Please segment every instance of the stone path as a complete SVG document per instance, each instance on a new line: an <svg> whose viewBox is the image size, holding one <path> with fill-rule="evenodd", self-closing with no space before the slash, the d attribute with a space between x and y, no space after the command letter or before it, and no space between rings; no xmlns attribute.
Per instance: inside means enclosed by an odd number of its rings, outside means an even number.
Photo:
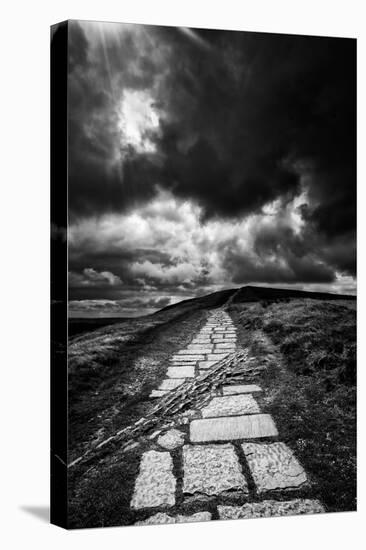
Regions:
<svg viewBox="0 0 366 550"><path fill-rule="evenodd" d="M247 415L199 420L193 420L190 425L190 438L192 442L199 443L214 441L240 440L257 438L274 437L278 435L277 429L270 415L264 414Z"/></svg>
<svg viewBox="0 0 366 550"><path fill-rule="evenodd" d="M183 446L183 468L184 472L183 489L183 493L190 495L197 493L204 495L216 495L224 491L233 490L248 492L247 484L239 464L239 461L232 444L216 445L187 445Z"/></svg>
<svg viewBox="0 0 366 550"><path fill-rule="evenodd" d="M139 475L136 481L135 490L131 503L131 508L137 509L149 507L148 508L160 506L171 506L175 504L175 496L176 480L172 472L173 466L173 462L169 452L157 452L153 450L144 453L141 462Z"/></svg>
<svg viewBox="0 0 366 550"><path fill-rule="evenodd" d="M306 473L290 448L281 441L273 418L262 410L255 398L262 390L257 384L242 385L225 385L201 408L193 411L185 431L170 429L153 437L154 450L146 451L142 456L139 473L136 479L130 508L141 512L146 517L135 524L175 523L216 519L231 519L320 513L326 511L317 499L303 497L311 495L311 485ZM203 373L214 366L218 361L236 349L236 330L228 313L221 309L213 312L205 325L188 346L172 357L166 378L158 388L152 392L151 397L156 398L164 395L188 379ZM199 512L192 513L192 503L199 507ZM295 498L290 497L295 491Z"/></svg>
<svg viewBox="0 0 366 550"><path fill-rule="evenodd" d="M188 378L192 378L210 368L219 360L224 358L231 352L235 350L236 344L236 330L229 315L225 311L219 310L211 315L208 321L187 347L181 350L172 356L167 373L167 377L156 390L153 390L150 396L152 398L159 398L180 385Z"/></svg>

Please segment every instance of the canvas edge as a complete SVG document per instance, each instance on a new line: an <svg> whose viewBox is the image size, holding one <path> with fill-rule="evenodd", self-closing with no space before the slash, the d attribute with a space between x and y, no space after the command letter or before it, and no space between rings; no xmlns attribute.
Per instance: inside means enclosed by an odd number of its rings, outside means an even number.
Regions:
<svg viewBox="0 0 366 550"><path fill-rule="evenodd" d="M50 31L50 116L51 190L51 255L51 355L50 360L51 370L50 383L51 387L50 458L50 522L67 529L68 494L67 496L68 429L67 410L68 406L67 393L68 384L67 365L67 211L67 93L68 67L68 22L65 21L51 26Z"/></svg>

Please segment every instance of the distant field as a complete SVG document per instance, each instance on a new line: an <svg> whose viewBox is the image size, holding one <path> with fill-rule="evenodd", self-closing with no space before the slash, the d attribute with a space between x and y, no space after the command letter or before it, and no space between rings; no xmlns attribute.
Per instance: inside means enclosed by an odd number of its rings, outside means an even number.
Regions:
<svg viewBox="0 0 366 550"><path fill-rule="evenodd" d="M205 296L182 301L166 307L161 310L162 312L167 311L187 309L193 310L205 308L219 307L225 303L230 296L235 294L234 303L262 302L267 301L291 299L301 299L308 298L325 301L336 300L338 303L351 308L356 308L356 300L354 296L335 295L317 292L306 292L297 290L283 289L276 289L264 287L255 287L247 286L238 290L234 289L219 291ZM131 321L131 318L112 318L69 318L68 322L70 338L82 334L107 326ZM150 318L150 315L139 319Z"/></svg>
<svg viewBox="0 0 366 550"><path fill-rule="evenodd" d="M68 323L69 333L69 337L71 337L98 329L106 326L111 325L118 323L122 323L129 320L124 318L69 318Z"/></svg>

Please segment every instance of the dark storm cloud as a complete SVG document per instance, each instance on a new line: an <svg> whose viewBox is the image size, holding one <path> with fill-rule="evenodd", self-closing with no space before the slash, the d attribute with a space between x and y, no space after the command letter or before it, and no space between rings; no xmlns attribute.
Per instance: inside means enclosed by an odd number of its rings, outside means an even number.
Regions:
<svg viewBox="0 0 366 550"><path fill-rule="evenodd" d="M233 222L261 214L263 208L276 200L280 205L276 221L253 228L251 254L240 245L241 235L217 241L215 247L229 276L223 285L253 283L334 283L337 272L355 276L356 175L355 170L356 133L355 118L355 44L354 40L215 31L180 31L176 28L83 24L72 21L69 34L69 197L71 222L117 213L123 215L155 200L164 189L178 200L183 199L199 205L201 221ZM75 275L71 298L118 300L123 289L150 286L162 292L172 290L181 276L182 294L188 290L200 292L212 283L213 266L204 264L185 280L188 269L177 264L173 248L167 248L157 230L151 246L124 248L118 239L98 244L98 239L80 242L70 250L70 269ZM147 130L143 138L151 147L139 147L125 140L118 119L125 90L144 93L159 116L159 132ZM281 208L284 216L288 204L305 191L306 197L299 209L301 228L281 222ZM85 269L110 273L122 282L111 286L106 275L89 282ZM174 211L158 215L174 221ZM176 231L188 231L177 222ZM180 263L194 262L186 256ZM197 249L204 256L205 247Z"/></svg>
<svg viewBox="0 0 366 550"><path fill-rule="evenodd" d="M174 185L174 192L198 199L209 215L233 215L250 213L279 196L297 193L302 174L299 165L310 172L309 183L314 204L310 209L309 215L319 231L331 236L355 228L355 42L350 40L250 34L214 33L214 53L205 51L200 55L191 51L187 55L189 61L179 64L173 79L179 90L171 102L174 113L183 112L185 120L167 126L161 146L166 154L166 185ZM186 151L182 151L179 144L190 135L196 136L196 142ZM210 31L200 33L210 39Z"/></svg>
<svg viewBox="0 0 366 550"><path fill-rule="evenodd" d="M105 38L96 48L91 43L87 52L84 30L74 22L70 35L71 76L70 81L71 124L70 131L70 205L74 211L103 211L123 209L130 201L147 200L155 193L155 184L165 185L179 195L199 201L207 214L228 216L249 213L281 195L297 193L300 175L293 165L299 160L310 165L318 204L308 213L320 231L331 234L354 228L355 82L355 42L351 40L210 31L196 31L209 47L203 49L173 28L144 27L153 47L165 46L162 56L147 56L141 45L144 38L127 30L119 35L119 39ZM109 104L125 89L151 89L161 79L161 85L155 92L155 102L163 108L162 133L156 140L157 155L135 154L132 149L119 166L111 166L110 156L118 138ZM97 122L91 132L93 115Z"/></svg>
<svg viewBox="0 0 366 550"><path fill-rule="evenodd" d="M141 248L130 250L114 250L113 242L110 248L106 247L103 251L91 251L79 244L76 248L70 247L69 260L69 270L73 275L69 281L70 290L73 295L82 295L91 299L98 296L102 297L104 292L110 298L114 298L118 297L119 290L131 286L144 286L136 280L136 275L131 272L131 266L134 262L139 261L151 262L153 264L161 263L164 265L170 265L172 261L169 255L158 250ZM112 285L108 284L108 277L102 277L99 281L94 277L94 282L103 284L91 284L93 282L88 275L90 268L99 273L108 272L120 279L120 283Z"/></svg>
<svg viewBox="0 0 366 550"><path fill-rule="evenodd" d="M285 204L279 203L268 211L242 220L206 220L202 227L200 209L191 203L185 203L165 193L158 196L154 201L127 214L107 218L108 226L103 219L96 223L87 221L72 227L69 253L71 274L69 278L70 300L88 300L99 299L118 300L127 295L142 293L169 296L182 299L188 295L203 294L219 288L250 283L337 284L336 272L353 275L352 261L354 253L346 238L330 245L326 237L320 238L300 217L301 206L295 207L299 199ZM140 248L139 243L145 243L148 247Z"/></svg>
<svg viewBox="0 0 366 550"><path fill-rule="evenodd" d="M352 276L356 275L356 249L352 236L346 233L343 237L337 235L332 239L326 234L318 233L309 222L300 233L296 234L291 227L280 225L273 227L260 229L256 235L254 249L259 259L264 260L269 257L281 258L285 261L288 268L288 272L284 279L290 281L291 279L303 282L330 282L334 280L336 271ZM263 273L264 280L272 275Z"/></svg>
<svg viewBox="0 0 366 550"><path fill-rule="evenodd" d="M147 55L140 52L139 37L128 31L114 35L105 36L102 26L92 24L93 32L93 41L88 42L82 25L74 21L70 23L69 41L69 195L70 213L88 215L96 212L117 211L125 208L127 204L143 197L146 201L153 195L154 189L146 175L151 172L155 161L139 156L139 163L134 163L135 157L133 150L125 151L125 161L121 156L121 137L118 128L118 106L124 89L144 89L152 84L157 73L157 69ZM132 163L132 171L128 166Z"/></svg>
<svg viewBox="0 0 366 550"><path fill-rule="evenodd" d="M268 260L262 264L256 265L251 262L246 257L240 256L233 256L229 253L226 257L232 273L232 280L235 285L243 285L255 282L258 283L280 283L284 284L293 283L331 283L335 281L334 273L330 268L324 265L315 263L313 258L300 258L292 257L286 266L283 267Z"/></svg>

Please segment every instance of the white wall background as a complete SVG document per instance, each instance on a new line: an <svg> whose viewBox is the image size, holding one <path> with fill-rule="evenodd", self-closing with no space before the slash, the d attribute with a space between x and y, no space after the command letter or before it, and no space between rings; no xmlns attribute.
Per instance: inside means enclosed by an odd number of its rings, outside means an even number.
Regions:
<svg viewBox="0 0 366 550"><path fill-rule="evenodd" d="M362 523L365 517L364 490L365 439L362 434L366 420L364 405L359 409L360 443L359 457L360 501L359 512L312 517L243 521L177 526L102 529L66 532L26 511L24 507L43 508L48 505L49 491L49 237L49 25L65 19L73 18L232 29L359 37L359 43L359 276L359 305L363 304L364 259L362 237L365 226L363 218L365 166L363 155L365 148L365 58L366 20L361 1L313 0L224 0L185 0L179 3L172 0L108 0L16 1L2 3L0 85L1 179L1 306L1 446L0 523L0 540L3 548L71 549L85 547L91 550L99 548L192 548L263 548L280 549L361 548ZM365 383L363 348L359 360L359 389ZM360 308L359 325L365 327L364 313Z"/></svg>

